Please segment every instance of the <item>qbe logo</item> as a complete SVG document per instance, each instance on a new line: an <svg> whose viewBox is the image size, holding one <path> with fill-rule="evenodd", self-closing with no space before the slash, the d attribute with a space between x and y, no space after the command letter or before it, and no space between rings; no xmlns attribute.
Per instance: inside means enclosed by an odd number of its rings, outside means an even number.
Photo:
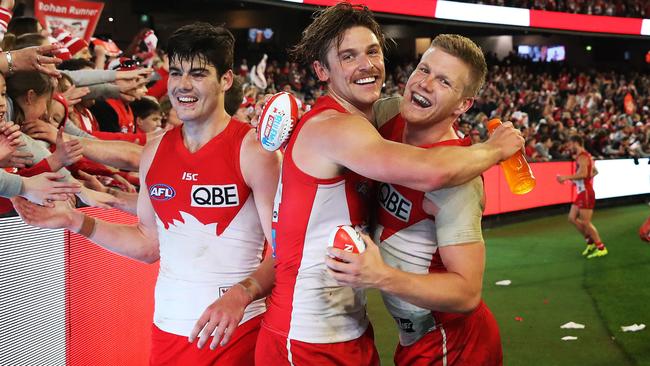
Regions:
<svg viewBox="0 0 650 366"><path fill-rule="evenodd" d="M392 215L401 221L408 222L411 213L412 203L391 185L389 184L382 183L379 190L379 198L381 206Z"/></svg>
<svg viewBox="0 0 650 366"><path fill-rule="evenodd" d="M191 207L231 207L239 205L239 200L237 187L234 183L229 185L196 185L192 186L191 197Z"/></svg>
<svg viewBox="0 0 650 366"><path fill-rule="evenodd" d="M149 193L151 198L155 200L164 201L169 200L175 196L175 190L170 186L166 184L153 184L149 189Z"/></svg>

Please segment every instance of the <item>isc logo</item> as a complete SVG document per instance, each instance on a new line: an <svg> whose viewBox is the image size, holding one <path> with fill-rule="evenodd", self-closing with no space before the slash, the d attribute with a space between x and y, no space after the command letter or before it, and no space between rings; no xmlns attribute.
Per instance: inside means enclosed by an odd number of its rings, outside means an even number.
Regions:
<svg viewBox="0 0 650 366"><path fill-rule="evenodd" d="M408 222L412 206L412 203L398 192L391 184L381 184L379 194L380 204L391 214L401 221Z"/></svg>
<svg viewBox="0 0 650 366"><path fill-rule="evenodd" d="M182 180L191 181L198 181L198 174L196 173L183 172L182 176Z"/></svg>
<svg viewBox="0 0 650 366"><path fill-rule="evenodd" d="M230 207L239 205L239 200L237 187L234 183L229 185L196 185L192 186L191 197L191 207Z"/></svg>
<svg viewBox="0 0 650 366"><path fill-rule="evenodd" d="M151 198L156 200L163 201L169 200L175 196L175 190L170 186L166 184L155 184L150 187L149 192Z"/></svg>

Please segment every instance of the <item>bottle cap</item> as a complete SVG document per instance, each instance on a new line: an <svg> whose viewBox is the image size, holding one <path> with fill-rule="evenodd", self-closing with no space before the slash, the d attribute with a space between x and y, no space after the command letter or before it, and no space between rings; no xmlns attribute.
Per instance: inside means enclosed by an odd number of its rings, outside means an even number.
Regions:
<svg viewBox="0 0 650 366"><path fill-rule="evenodd" d="M498 118L493 118L487 122L487 128L490 133L494 131L498 126L502 124L501 120Z"/></svg>

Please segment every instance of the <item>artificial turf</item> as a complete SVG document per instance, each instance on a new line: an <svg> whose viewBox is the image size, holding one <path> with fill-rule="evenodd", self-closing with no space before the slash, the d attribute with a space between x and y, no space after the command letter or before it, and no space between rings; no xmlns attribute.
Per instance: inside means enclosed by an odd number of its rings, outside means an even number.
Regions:
<svg viewBox="0 0 650 366"><path fill-rule="evenodd" d="M606 209L596 209L593 220L609 250L609 256L588 260L580 255L585 243L564 215L547 217L491 229L484 230L487 249L487 264L482 295L499 323L504 353L504 365L560 365L564 366L583 365L650 365L650 245L639 240L637 232L640 225L650 213L648 205L639 204ZM394 323L386 311L377 292L368 291L369 312L383 365L391 365L393 352L397 341ZM620 326L644 323L649 328L635 333L623 333ZM585 325L585 329L577 330L560 329L561 325L571 321ZM507 279L512 281L511 286L497 286L494 282ZM561 341L563 336L577 336L577 341Z"/></svg>

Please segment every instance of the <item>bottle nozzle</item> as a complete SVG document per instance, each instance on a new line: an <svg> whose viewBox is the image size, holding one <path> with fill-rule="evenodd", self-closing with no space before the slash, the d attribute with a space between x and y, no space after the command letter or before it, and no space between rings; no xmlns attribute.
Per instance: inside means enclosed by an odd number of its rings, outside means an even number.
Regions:
<svg viewBox="0 0 650 366"><path fill-rule="evenodd" d="M498 126L502 124L501 120L498 118L493 118L487 122L487 128L490 133L494 131Z"/></svg>

